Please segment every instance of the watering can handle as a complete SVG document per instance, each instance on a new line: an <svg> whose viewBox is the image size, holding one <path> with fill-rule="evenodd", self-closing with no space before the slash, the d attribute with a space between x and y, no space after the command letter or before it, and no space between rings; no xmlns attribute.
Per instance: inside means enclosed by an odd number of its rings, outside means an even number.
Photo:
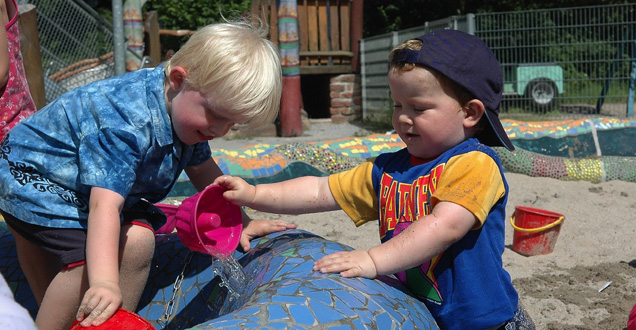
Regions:
<svg viewBox="0 0 636 330"><path fill-rule="evenodd" d="M535 228L523 228L519 227L514 224L514 218L515 218L514 214L513 214L510 219L511 224L515 230L521 231L524 232L528 232L530 233L543 231L554 227L560 224L564 221L564 216L558 217L560 218L551 223L541 227Z"/></svg>

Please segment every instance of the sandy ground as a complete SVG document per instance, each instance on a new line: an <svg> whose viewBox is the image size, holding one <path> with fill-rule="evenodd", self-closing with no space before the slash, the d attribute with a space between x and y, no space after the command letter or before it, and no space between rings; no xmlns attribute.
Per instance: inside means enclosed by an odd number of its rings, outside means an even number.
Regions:
<svg viewBox="0 0 636 330"><path fill-rule="evenodd" d="M506 247L503 257L505 269L509 272L525 306L539 329L625 329L630 310L636 303L636 214L636 183L614 181L597 184L581 181L569 182L548 178L540 178L507 172L506 177L511 187L507 210L508 217L513 214L516 206L527 206L557 212L565 216L552 253L526 257L512 250L514 229L507 220ZM298 224L300 228L317 234L327 239L343 243L355 248L367 249L379 243L376 222L356 228L346 215L340 211L306 215L278 215L249 211L253 218L280 218ZM340 134L361 134L361 128L350 125L314 125L305 140L311 140L312 134L321 139L323 135L334 137L329 131L335 126ZM252 143L285 143L285 140L262 139L221 141L226 147L236 143L243 146ZM600 292L598 291L610 281L609 286Z"/></svg>

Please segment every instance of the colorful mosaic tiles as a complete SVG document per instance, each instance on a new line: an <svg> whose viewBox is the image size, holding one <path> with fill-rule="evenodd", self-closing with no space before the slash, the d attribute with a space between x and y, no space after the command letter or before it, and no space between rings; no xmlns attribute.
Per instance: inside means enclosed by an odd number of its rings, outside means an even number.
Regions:
<svg viewBox="0 0 636 330"><path fill-rule="evenodd" d="M375 134L364 137L354 137L314 143L296 143L281 145L253 145L237 150L213 150L213 155L224 172L247 178L258 178L270 176L281 172L295 162L307 164L325 174L329 174L349 169L369 158L384 152L397 151L405 146L396 134L389 135ZM518 147L513 153L501 148L495 148L507 171L534 176L550 177L565 180L583 180L593 182L616 180L636 182L636 157L626 157L604 156L593 158L576 158L554 157L528 151ZM627 128L636 128L636 121L624 119L608 118L590 118L543 122L522 122L503 119L502 124L513 141L521 139L536 139L545 137L560 138L588 133L592 131Z"/></svg>
<svg viewBox="0 0 636 330"><path fill-rule="evenodd" d="M519 173L536 177L547 177L554 178L566 181L587 181L595 183L614 180L619 180L631 182L636 182L636 158L632 157L621 157L605 156L594 159L589 158L573 159L559 157L547 156L531 152L518 148L511 152L503 148L495 148L506 170L510 172Z"/></svg>
<svg viewBox="0 0 636 330"><path fill-rule="evenodd" d="M610 118L606 117L598 118L587 118L553 121L531 122L523 122L511 120L502 120L502 124L508 135L511 139L534 139L547 136L557 138L566 136L577 135L590 132L593 129L598 130L617 129L629 127L636 127L636 121L627 119Z"/></svg>
<svg viewBox="0 0 636 330"><path fill-rule="evenodd" d="M364 137L355 137L308 144L298 143L280 145L257 144L234 150L217 149L212 150L212 154L221 169L226 173L249 178L266 176L275 174L281 171L291 163L297 161L306 163L317 168L326 173L333 173L347 169L367 158L376 156L383 152L398 150L405 147L397 135L386 135L377 134Z"/></svg>

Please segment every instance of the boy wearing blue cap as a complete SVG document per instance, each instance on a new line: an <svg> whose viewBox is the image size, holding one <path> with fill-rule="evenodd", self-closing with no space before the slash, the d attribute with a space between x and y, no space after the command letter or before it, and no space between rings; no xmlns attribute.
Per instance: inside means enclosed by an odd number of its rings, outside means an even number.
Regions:
<svg viewBox="0 0 636 330"><path fill-rule="evenodd" d="M427 34L399 46L390 53L391 66L389 80L394 105L392 124L407 147L397 152L383 154L348 171L325 177L304 177L278 183L252 186L240 179L227 176L218 177L215 182L228 188L224 196L235 203L263 211L293 214L343 209L358 226L368 221L379 219L379 232L382 244L366 251L358 250L336 253L323 257L315 263L314 269L324 273L338 272L341 276L374 278L380 275L394 274L418 297L424 302L442 329L535 329L532 321L519 305L519 298L509 275L502 267L505 231L505 208L509 191L500 161L491 146L503 146L510 150L514 149L498 118L503 85L500 65L491 50L478 38L460 31L444 30Z"/></svg>

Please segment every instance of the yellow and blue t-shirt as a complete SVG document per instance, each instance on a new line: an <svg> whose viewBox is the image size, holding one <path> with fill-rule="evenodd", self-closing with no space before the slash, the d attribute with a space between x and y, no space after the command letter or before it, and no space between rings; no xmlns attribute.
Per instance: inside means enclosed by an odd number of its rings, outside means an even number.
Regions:
<svg viewBox="0 0 636 330"><path fill-rule="evenodd" d="M381 155L349 171L335 174L329 177L330 188L336 201L358 226L372 220L379 220L379 233L382 242L386 242L413 222L429 214L439 201L457 203L475 215L478 224L467 235L436 257L418 267L395 274L414 294L424 301L441 328L448 329L481 329L495 326L513 318L518 306L518 295L511 282L511 278L502 266L505 232L505 209L508 191L501 164L494 150L482 144L476 139L469 139L431 160L424 161L411 156L406 149ZM405 253L417 253L417 251L405 251Z"/></svg>

